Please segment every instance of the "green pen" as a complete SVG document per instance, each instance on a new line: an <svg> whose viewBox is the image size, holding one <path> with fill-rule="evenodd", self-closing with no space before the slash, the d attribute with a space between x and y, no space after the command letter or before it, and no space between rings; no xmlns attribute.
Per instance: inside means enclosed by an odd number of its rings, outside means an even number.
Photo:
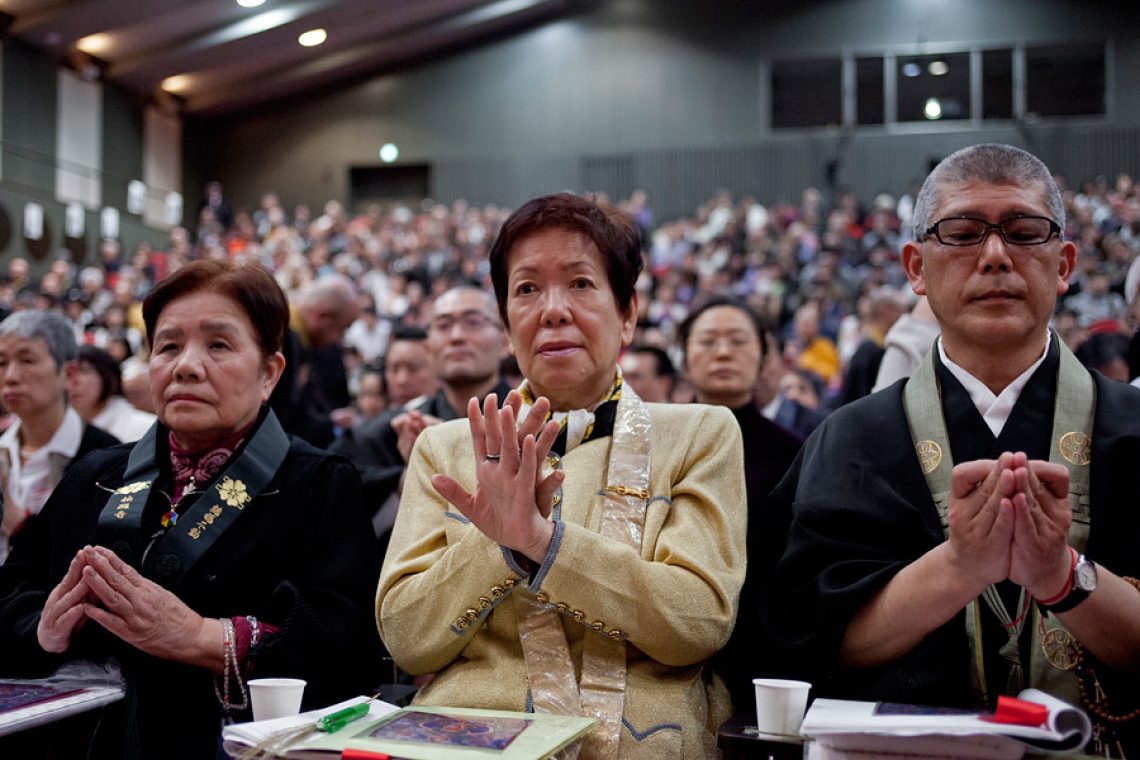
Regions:
<svg viewBox="0 0 1140 760"><path fill-rule="evenodd" d="M330 734L339 731L349 724L367 715L369 711L371 699L369 700L326 715L317 720L316 726L319 730Z"/></svg>

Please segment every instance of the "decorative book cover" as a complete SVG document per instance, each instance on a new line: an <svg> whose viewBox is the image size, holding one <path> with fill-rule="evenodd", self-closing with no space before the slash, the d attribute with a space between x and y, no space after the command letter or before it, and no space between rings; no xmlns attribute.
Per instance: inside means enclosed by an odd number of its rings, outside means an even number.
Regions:
<svg viewBox="0 0 1140 760"><path fill-rule="evenodd" d="M593 718L462 708L410 706L374 721L361 721L361 725L350 724L347 728L309 746L313 749L363 749L409 760L444 760L466 758L495 758L499 760L543 760L583 736L595 723Z"/></svg>
<svg viewBox="0 0 1140 760"><path fill-rule="evenodd" d="M39 703L67 696L82 690L83 687L41 684L15 683L0 683L0 713L9 712Z"/></svg>

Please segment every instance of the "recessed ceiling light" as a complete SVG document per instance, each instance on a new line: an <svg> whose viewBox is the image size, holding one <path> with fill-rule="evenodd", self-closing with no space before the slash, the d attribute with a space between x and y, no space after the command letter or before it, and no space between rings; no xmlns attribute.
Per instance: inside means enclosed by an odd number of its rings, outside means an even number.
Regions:
<svg viewBox="0 0 1140 760"><path fill-rule="evenodd" d="M325 42L327 38L327 33L325 29L321 28L317 28L302 33L298 38L298 43L305 47L312 47L317 46Z"/></svg>
<svg viewBox="0 0 1140 760"><path fill-rule="evenodd" d="M76 43L76 48L85 53L96 56L107 53L113 47L113 38L108 33L97 33L79 39Z"/></svg>
<svg viewBox="0 0 1140 760"><path fill-rule="evenodd" d="M399 154L398 147L392 143L386 143L379 149L379 156L384 163L392 163L397 159Z"/></svg>
<svg viewBox="0 0 1140 760"><path fill-rule="evenodd" d="M909 62L902 66L902 72L904 76L912 78L921 75L921 68L917 63Z"/></svg>
<svg viewBox="0 0 1140 760"><path fill-rule="evenodd" d="M926 102L923 111L925 117L929 120L937 120L941 118L943 112L941 102L936 98L931 97Z"/></svg>
<svg viewBox="0 0 1140 760"><path fill-rule="evenodd" d="M257 7L263 4L266 0L236 0L237 4L242 7L249 8Z"/></svg>
<svg viewBox="0 0 1140 760"><path fill-rule="evenodd" d="M940 76L947 74L949 70L949 66L944 60L936 60L929 63L928 70L931 75Z"/></svg>
<svg viewBox="0 0 1140 760"><path fill-rule="evenodd" d="M166 91L172 93L177 94L189 89L192 83L191 77L185 74L181 74L168 77L162 81L161 88Z"/></svg>

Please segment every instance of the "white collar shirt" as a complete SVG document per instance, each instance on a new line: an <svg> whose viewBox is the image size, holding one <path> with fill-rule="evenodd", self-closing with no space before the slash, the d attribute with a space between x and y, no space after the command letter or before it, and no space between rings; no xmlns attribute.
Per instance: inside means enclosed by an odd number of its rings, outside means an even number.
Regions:
<svg viewBox="0 0 1140 760"><path fill-rule="evenodd" d="M967 391L976 408L995 437L999 436L1021 393L1032 375L1043 362L1048 353L1052 338L1051 332L1047 332L1047 338L1043 352L1034 363L1010 383L998 394L994 394L984 383L948 357L939 338L937 345L941 361Z"/></svg>

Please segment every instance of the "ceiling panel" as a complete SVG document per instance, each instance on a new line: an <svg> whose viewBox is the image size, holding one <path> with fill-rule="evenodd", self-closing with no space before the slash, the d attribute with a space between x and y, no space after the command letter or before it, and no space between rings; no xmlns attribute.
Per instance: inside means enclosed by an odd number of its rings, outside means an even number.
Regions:
<svg viewBox="0 0 1140 760"><path fill-rule="evenodd" d="M578 0L268 0L256 8L245 8L231 0L0 0L0 11L9 16L8 34L73 64L92 63L86 71L140 94L178 103L185 113L206 117L226 115L280 99L325 91L408 63L440 56L569 15L589 3ZM324 44L311 48L300 47L296 39L304 30L324 28L329 36Z"/></svg>

